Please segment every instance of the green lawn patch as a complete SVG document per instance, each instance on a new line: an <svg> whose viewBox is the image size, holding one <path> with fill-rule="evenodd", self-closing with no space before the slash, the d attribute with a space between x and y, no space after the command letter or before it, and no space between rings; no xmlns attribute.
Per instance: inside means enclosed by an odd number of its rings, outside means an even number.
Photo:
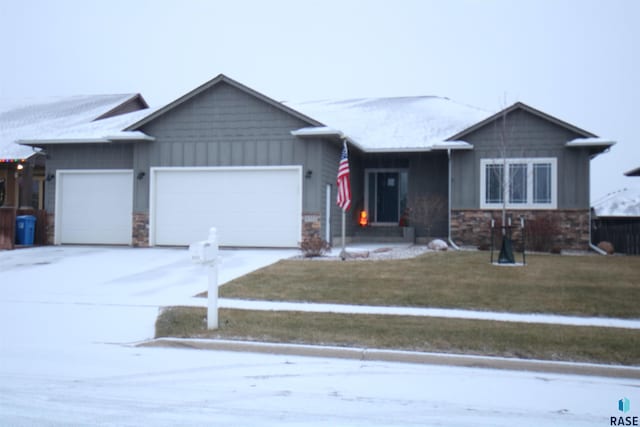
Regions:
<svg viewBox="0 0 640 427"><path fill-rule="evenodd" d="M488 252L470 251L454 252L432 252L412 259L375 261L335 261L285 260L225 284L220 290L220 297L278 301L296 301L386 306L430 307L529 313L548 313L583 316L597 316L627 318L640 318L640 257L532 255L527 257L528 264L523 267L499 267L490 264Z"/></svg>
<svg viewBox="0 0 640 427"><path fill-rule="evenodd" d="M387 316L290 312L274 312L221 309L219 313L220 329L213 331L206 330L206 308L174 307L163 310L156 323L156 337L182 337L235 339L284 343L292 343L450 353L511 357L530 359L570 361L630 365L640 365L640 352L634 343L638 343L638 331L625 329L545 325L488 321L447 319L405 316Z"/></svg>

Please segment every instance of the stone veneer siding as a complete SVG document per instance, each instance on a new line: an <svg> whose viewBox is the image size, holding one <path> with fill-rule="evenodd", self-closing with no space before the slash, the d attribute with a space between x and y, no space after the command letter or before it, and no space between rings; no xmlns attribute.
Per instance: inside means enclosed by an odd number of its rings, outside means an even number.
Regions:
<svg viewBox="0 0 640 427"><path fill-rule="evenodd" d="M560 232L553 241L553 246L562 250L587 250L589 246L590 225L589 220L589 210L507 210L507 215L512 217L512 224L516 225L513 236L514 240L520 239L519 218L524 215L525 221L533 220L538 217L550 215L557 219ZM502 210L452 210L451 217L451 233L453 241L458 245L480 247L489 247L491 231L490 227L491 219L495 220L498 225L502 216Z"/></svg>
<svg viewBox="0 0 640 427"><path fill-rule="evenodd" d="M53 213L47 213L46 218L47 218L46 231L46 244L49 245L54 245L55 239L55 214Z"/></svg>
<svg viewBox="0 0 640 427"><path fill-rule="evenodd" d="M133 213L132 238L132 245L135 247L149 247L149 213Z"/></svg>
<svg viewBox="0 0 640 427"><path fill-rule="evenodd" d="M302 224L302 235L301 237L303 240L314 236L320 236L321 232L321 215L318 213L303 213Z"/></svg>

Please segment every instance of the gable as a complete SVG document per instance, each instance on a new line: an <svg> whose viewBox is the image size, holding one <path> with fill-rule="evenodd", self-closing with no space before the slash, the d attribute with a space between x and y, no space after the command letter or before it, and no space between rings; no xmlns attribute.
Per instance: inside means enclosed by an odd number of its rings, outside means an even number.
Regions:
<svg viewBox="0 0 640 427"><path fill-rule="evenodd" d="M570 126L565 126L561 123L547 119L526 109L517 108L504 112L490 120L486 120L466 131L463 135L459 134L455 138L461 138L465 141L473 144L476 150L483 151L489 150L494 151L505 148L514 155L522 155L528 152L534 154L538 151L547 153L565 149L566 142L579 138L583 138L591 134Z"/></svg>
<svg viewBox="0 0 640 427"><path fill-rule="evenodd" d="M519 111L524 111L543 120L576 133L581 138L592 138L597 136L589 132L541 111L520 102L518 102L499 112L448 138L450 140L458 140L463 139L468 135L490 124L495 124L500 121L509 116L514 112Z"/></svg>
<svg viewBox="0 0 640 427"><path fill-rule="evenodd" d="M177 109L184 104L189 104L194 100L209 92L219 86L230 86L247 95L273 107L300 120L306 125L320 125L320 123L280 103L222 74L193 90L163 107L158 109L138 122L131 124L126 130L135 130L139 129L146 124L152 122L165 115Z"/></svg>
<svg viewBox="0 0 640 427"><path fill-rule="evenodd" d="M137 128L165 143L168 138L179 137L185 142L190 141L195 142L199 141L206 142L221 138L229 140L248 138L259 138L268 139L271 134L289 139L291 130L306 124L303 120L276 106L224 82L215 85L180 103Z"/></svg>

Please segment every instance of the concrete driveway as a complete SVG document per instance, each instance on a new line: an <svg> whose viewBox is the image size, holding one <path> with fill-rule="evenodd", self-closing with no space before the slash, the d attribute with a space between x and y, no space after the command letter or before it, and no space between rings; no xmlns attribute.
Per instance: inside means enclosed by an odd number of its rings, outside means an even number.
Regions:
<svg viewBox="0 0 640 427"><path fill-rule="evenodd" d="M41 339L69 340L74 343L79 334L92 341L127 342L143 340L153 337L155 318L160 307L172 305L206 305L206 300L192 297L207 288L206 267L193 264L185 248L66 247L43 247L11 251L0 252L0 303L5 307L0 313L0 319L13 323L25 315L29 317L20 322L22 329L2 330L2 339L23 340L11 336L14 332L22 337L31 334ZM219 280L221 284L254 270L295 254L295 250L255 250L221 250Z"/></svg>

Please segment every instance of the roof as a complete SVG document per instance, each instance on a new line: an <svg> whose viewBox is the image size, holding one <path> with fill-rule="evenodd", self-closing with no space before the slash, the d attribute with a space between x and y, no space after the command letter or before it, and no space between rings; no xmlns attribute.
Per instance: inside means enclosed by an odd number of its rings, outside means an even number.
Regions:
<svg viewBox="0 0 640 427"><path fill-rule="evenodd" d="M34 149L15 143L19 140L52 140L69 139L73 136L81 138L99 137L103 138L109 134L117 135L117 126L114 126L114 120L122 117L118 116L108 119L96 120L115 111L122 105L135 98L142 99L139 94L118 94L114 95L94 95L63 97L52 97L36 99L12 100L0 100L0 160L23 160L34 154Z"/></svg>
<svg viewBox="0 0 640 427"><path fill-rule="evenodd" d="M640 217L640 188L625 189L609 194L599 199L593 203L593 208L597 216L602 217Z"/></svg>
<svg viewBox="0 0 640 427"><path fill-rule="evenodd" d="M315 126L294 130L292 134L298 136L332 136L346 138L364 152L428 151L438 149L470 149L471 145L463 141L448 141L449 137L476 123L488 115L487 111L455 102L447 98L432 96L417 96L415 97L367 98L340 100L325 100L299 103L287 102L285 104L298 111L321 122L322 126Z"/></svg>
<svg viewBox="0 0 640 427"><path fill-rule="evenodd" d="M624 175L629 176L640 176L640 167L633 169L624 173Z"/></svg>

